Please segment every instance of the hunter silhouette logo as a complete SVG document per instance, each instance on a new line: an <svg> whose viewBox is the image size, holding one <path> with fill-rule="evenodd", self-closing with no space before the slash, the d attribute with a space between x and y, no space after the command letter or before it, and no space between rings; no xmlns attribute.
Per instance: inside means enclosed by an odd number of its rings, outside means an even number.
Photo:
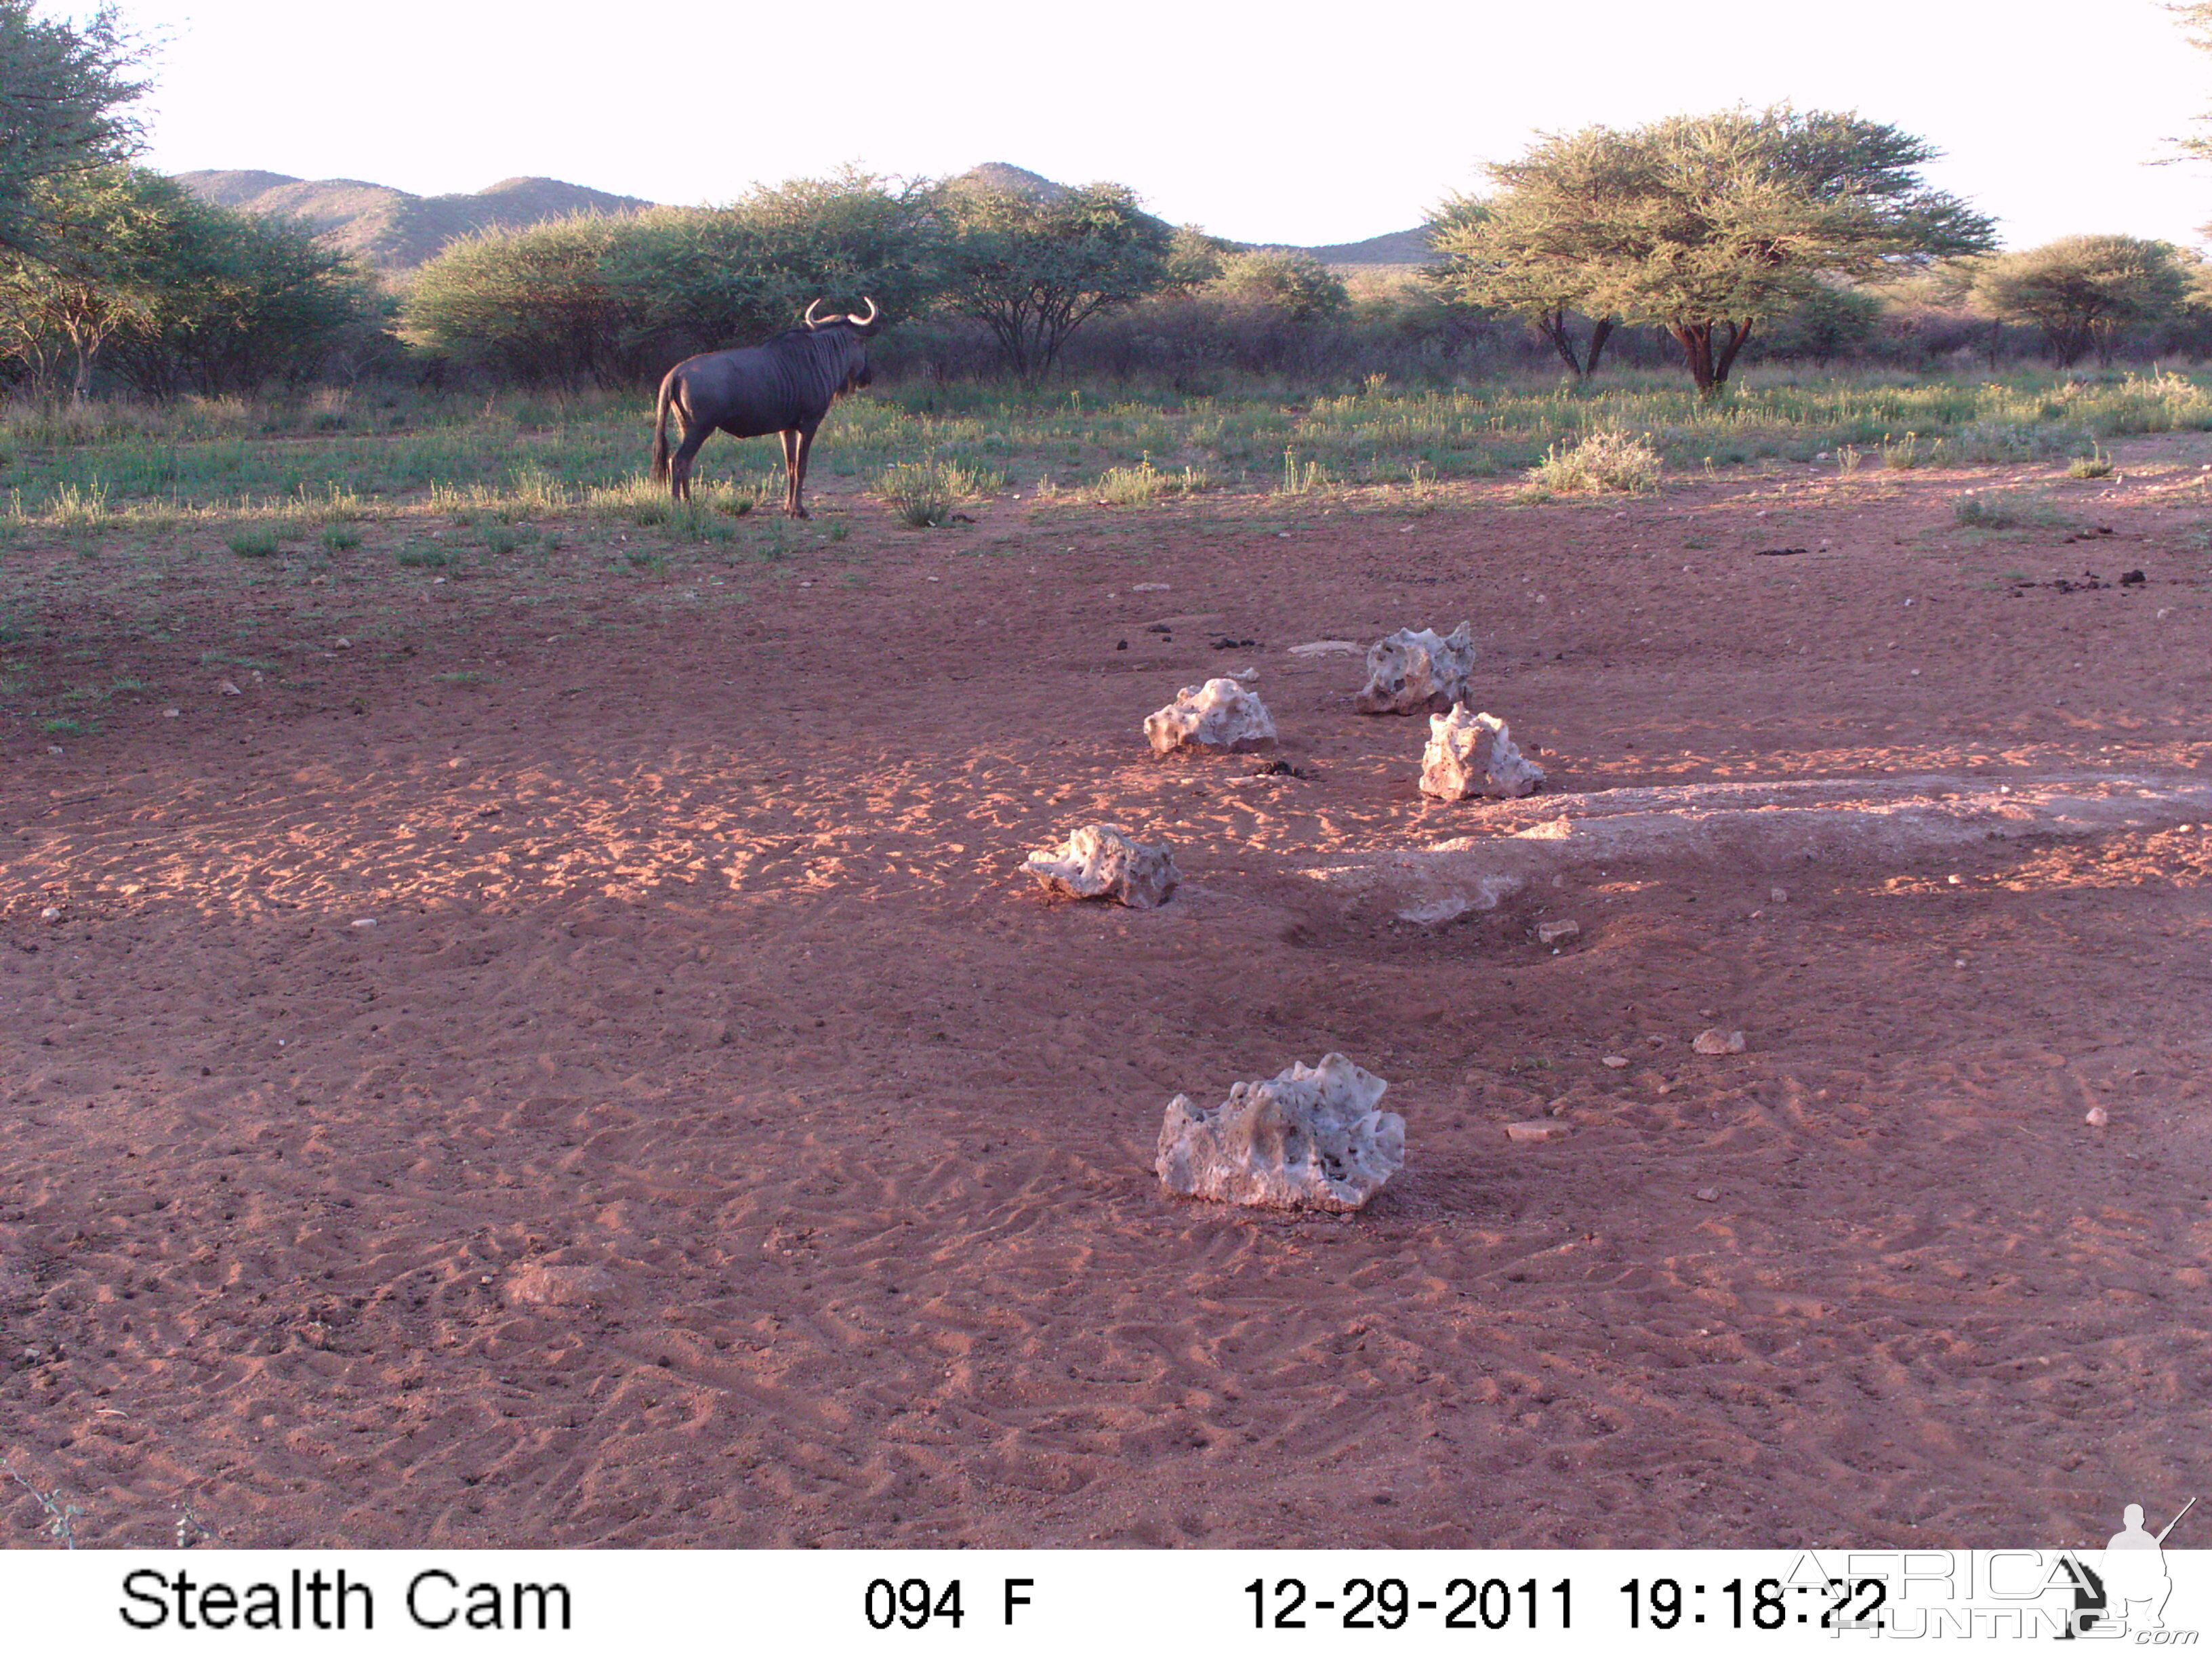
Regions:
<svg viewBox="0 0 2212 1659"><path fill-rule="evenodd" d="M2144 1528L2142 1506L2132 1504L2124 1506L2122 1529L2109 1540L2103 1553L2101 1586L2106 1614L2122 1629L2135 1631L2163 1631L2163 1612L2172 1588L2163 1555L2162 1544L2198 1500L2193 1495L2166 1528L2154 1536Z"/></svg>
<svg viewBox="0 0 2212 1659"><path fill-rule="evenodd" d="M2130 1503L2123 1510L2123 1528L2108 1540L2098 1566L2092 1568L2075 1553L2061 1557L2058 1575L2073 1586L2073 1610L2063 1640L2090 1633L2107 1638L2130 1632L2164 1632L2163 1613L2172 1588L2163 1555L2162 1544L2198 1500L2193 1495L2161 1531L2154 1535L2145 1528L2142 1506Z"/></svg>

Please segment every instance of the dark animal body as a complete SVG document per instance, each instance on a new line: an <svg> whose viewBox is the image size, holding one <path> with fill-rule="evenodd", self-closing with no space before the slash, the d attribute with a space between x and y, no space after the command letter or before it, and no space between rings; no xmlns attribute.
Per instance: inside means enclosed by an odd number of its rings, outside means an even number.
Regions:
<svg viewBox="0 0 2212 1659"><path fill-rule="evenodd" d="M651 477L669 482L672 499L689 501L691 463L708 436L718 429L739 438L780 434L787 477L786 510L794 517L808 517L801 501L808 458L816 432L836 398L871 384L864 343L880 326L878 307L867 300L867 314L815 319L816 302L808 307L804 323L754 347L700 355L676 365L661 381L657 402ZM671 457L667 428L672 410L681 426L680 442Z"/></svg>

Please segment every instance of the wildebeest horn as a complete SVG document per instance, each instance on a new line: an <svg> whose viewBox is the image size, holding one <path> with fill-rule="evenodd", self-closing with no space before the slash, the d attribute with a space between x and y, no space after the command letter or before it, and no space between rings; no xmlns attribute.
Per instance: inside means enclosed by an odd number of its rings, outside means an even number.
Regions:
<svg viewBox="0 0 2212 1659"><path fill-rule="evenodd" d="M805 312L803 321L805 325L811 329L817 325L815 313L821 302L819 297L815 301L811 302Z"/></svg>
<svg viewBox="0 0 2212 1659"><path fill-rule="evenodd" d="M864 301L868 307L868 313L866 318L848 313L848 320L862 328L869 327L874 323L879 313L876 303L868 296L864 295Z"/></svg>

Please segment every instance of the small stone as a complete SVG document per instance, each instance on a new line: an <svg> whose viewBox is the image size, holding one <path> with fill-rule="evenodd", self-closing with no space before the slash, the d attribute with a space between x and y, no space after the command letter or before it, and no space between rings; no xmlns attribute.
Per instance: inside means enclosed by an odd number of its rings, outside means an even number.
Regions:
<svg viewBox="0 0 2212 1659"><path fill-rule="evenodd" d="M1554 946L1578 937L1581 932L1579 921L1571 920L1559 920L1539 924L1536 929L1537 942L1545 946Z"/></svg>
<svg viewBox="0 0 2212 1659"><path fill-rule="evenodd" d="M60 906L48 905L40 911L40 921L48 924L57 923L64 918L64 911Z"/></svg>
<svg viewBox="0 0 2212 1659"><path fill-rule="evenodd" d="M1030 854L1024 867L1048 888L1080 898L1108 898L1135 908L1154 908L1171 896L1181 879L1169 847L1141 844L1118 825L1097 823L1075 830L1061 848Z"/></svg>
<svg viewBox="0 0 2212 1659"><path fill-rule="evenodd" d="M229 679L224 679L219 683L217 690L221 695L234 696L242 695L240 688Z"/></svg>
<svg viewBox="0 0 2212 1659"><path fill-rule="evenodd" d="M180 716L180 708L172 707L162 711L162 717L166 719L175 719Z"/></svg>
<svg viewBox="0 0 2212 1659"><path fill-rule="evenodd" d="M1950 873L1946 878L1948 885L1955 886L1961 886L1965 884L1964 878L1957 873Z"/></svg>
<svg viewBox="0 0 2212 1659"><path fill-rule="evenodd" d="M1170 585L1164 582L1141 582L1132 585L1128 591L1132 592L1153 592L1170 591Z"/></svg>
<svg viewBox="0 0 2212 1659"><path fill-rule="evenodd" d="M2085 1115L2085 1122L2093 1127L2104 1127L2110 1122L2109 1113L2101 1105L2091 1107Z"/></svg>
<svg viewBox="0 0 2212 1659"><path fill-rule="evenodd" d="M352 643L349 639L345 637L338 637L333 641L334 648L340 649L350 649Z"/></svg>
<svg viewBox="0 0 2212 1659"><path fill-rule="evenodd" d="M1630 1060L1625 1055L1609 1054L1603 1057L1601 1063L1607 1068L1615 1070L1625 1069L1631 1064Z"/></svg>
<svg viewBox="0 0 2212 1659"><path fill-rule="evenodd" d="M1720 1195L1717 1188L1705 1187L1696 1190L1693 1195L1696 1200L1706 1203L1717 1202Z"/></svg>
<svg viewBox="0 0 2212 1659"><path fill-rule="evenodd" d="M1404 1164L1404 1119L1376 1109L1388 1085L1334 1052L1311 1068L1297 1061L1271 1079L1234 1083L1224 1103L1210 1110L1195 1107L1185 1094L1168 1103L1158 1144L1154 1170L1170 1192L1249 1206L1346 1212L1359 1209Z"/></svg>
<svg viewBox="0 0 2212 1659"><path fill-rule="evenodd" d="M1439 637L1431 629L1415 631L1405 628L1377 641L1367 653L1369 682L1354 697L1354 708L1361 714L1409 714L1446 711L1468 700L1474 649L1470 624L1463 621L1449 637Z"/></svg>
<svg viewBox="0 0 2212 1659"><path fill-rule="evenodd" d="M1143 727L1154 754L1162 756L1193 744L1240 751L1273 744L1277 734L1273 720L1260 697L1232 679L1220 677L1180 690L1174 702L1147 717Z"/></svg>
<svg viewBox="0 0 2212 1659"><path fill-rule="evenodd" d="M1716 1028L1708 1028L1693 1038L1692 1048L1700 1055L1717 1056L1741 1054L1747 1050L1746 1034L1741 1030L1724 1031Z"/></svg>
<svg viewBox="0 0 2212 1659"><path fill-rule="evenodd" d="M595 1266L526 1263L512 1269L500 1291L502 1301L511 1307L574 1305L593 1302L613 1288L607 1273ZM481 1282L492 1283L491 1276L485 1275Z"/></svg>
<svg viewBox="0 0 2212 1659"><path fill-rule="evenodd" d="M353 927L358 929L372 928L379 925L377 918L356 918L349 924Z"/></svg>
<svg viewBox="0 0 2212 1659"><path fill-rule="evenodd" d="M1572 1133L1571 1126L1553 1119L1512 1122L1504 1126L1508 1138L1517 1143L1539 1143L1565 1138Z"/></svg>
<svg viewBox="0 0 2212 1659"><path fill-rule="evenodd" d="M127 896L138 895L145 890L143 884L125 884L119 888L120 894Z"/></svg>
<svg viewBox="0 0 2212 1659"><path fill-rule="evenodd" d="M1788 902L1789 895L1787 890L1778 885L1770 887L1770 902L1779 904Z"/></svg>

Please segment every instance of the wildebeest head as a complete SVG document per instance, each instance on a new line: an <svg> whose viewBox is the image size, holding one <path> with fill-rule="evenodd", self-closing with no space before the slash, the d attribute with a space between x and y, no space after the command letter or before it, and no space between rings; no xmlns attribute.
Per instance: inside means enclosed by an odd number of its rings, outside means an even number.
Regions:
<svg viewBox="0 0 2212 1659"><path fill-rule="evenodd" d="M855 313L817 319L815 313L822 302L819 299L809 304L802 326L816 338L841 345L838 396L870 386L873 376L866 358L865 342L881 327L881 313L872 298L863 297L868 311L865 317Z"/></svg>

